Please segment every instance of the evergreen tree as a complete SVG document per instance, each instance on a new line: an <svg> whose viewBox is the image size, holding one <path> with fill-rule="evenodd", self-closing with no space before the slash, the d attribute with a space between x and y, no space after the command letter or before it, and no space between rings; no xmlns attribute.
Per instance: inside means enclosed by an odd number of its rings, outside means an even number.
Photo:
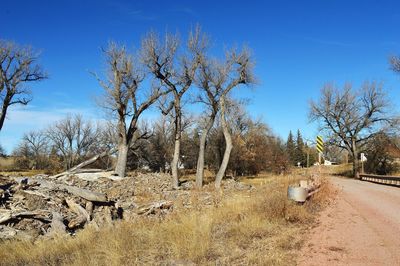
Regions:
<svg viewBox="0 0 400 266"><path fill-rule="evenodd" d="M306 163L307 157L306 159L307 154L306 154L304 142L300 132L300 130L298 130L297 133L296 145L294 155L295 165L296 163L296 166L299 161L302 166L306 166L307 161Z"/></svg>
<svg viewBox="0 0 400 266"><path fill-rule="evenodd" d="M296 164L295 157L295 153L296 147L293 136L292 132L290 130L287 140L286 145L286 149L289 159L291 165L295 165Z"/></svg>

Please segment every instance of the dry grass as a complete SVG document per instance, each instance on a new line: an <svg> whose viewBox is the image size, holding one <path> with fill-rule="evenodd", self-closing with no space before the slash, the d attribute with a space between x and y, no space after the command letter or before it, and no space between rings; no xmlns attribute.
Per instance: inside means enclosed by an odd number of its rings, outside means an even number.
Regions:
<svg viewBox="0 0 400 266"><path fill-rule="evenodd" d="M307 225L313 222L314 213L323 205L330 196L330 190L328 185L324 185L322 190L311 200L304 205L300 205L287 201L286 196L287 185L292 179L281 177L265 185L258 187L254 192L239 192L229 198L225 198L219 192L215 192L216 204L210 208L195 208L186 211L174 212L162 219L154 218L144 218L116 223L114 226L97 231L92 228L88 228L72 238L65 238L61 237L51 240L41 240L34 243L28 242L6 242L0 245L0 265L141 265L145 264L168 265L182 265L193 264L210 265L221 264L225 265L239 264L286 265L295 264L293 252L301 246L302 233Z"/></svg>
<svg viewBox="0 0 400 266"><path fill-rule="evenodd" d="M328 166L323 166L323 168L324 172L328 174L335 175L343 177L348 177L353 178L352 165L351 163L348 164L344 164Z"/></svg>
<svg viewBox="0 0 400 266"><path fill-rule="evenodd" d="M12 177L21 176L34 176L40 174L48 174L50 173L44 170L23 170L19 171L11 170L4 170L0 169L0 176L14 176Z"/></svg>
<svg viewBox="0 0 400 266"><path fill-rule="evenodd" d="M12 168L15 162L14 158L12 157L1 157L0 155L0 169L8 169Z"/></svg>

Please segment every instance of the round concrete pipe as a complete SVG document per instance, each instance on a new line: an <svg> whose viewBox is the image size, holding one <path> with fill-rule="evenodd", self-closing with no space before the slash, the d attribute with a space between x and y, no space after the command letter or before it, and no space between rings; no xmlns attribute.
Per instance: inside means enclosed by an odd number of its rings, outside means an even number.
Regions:
<svg viewBox="0 0 400 266"><path fill-rule="evenodd" d="M308 194L308 190L306 188L300 187L295 187L289 186L288 189L288 198L297 202L305 202L307 198Z"/></svg>

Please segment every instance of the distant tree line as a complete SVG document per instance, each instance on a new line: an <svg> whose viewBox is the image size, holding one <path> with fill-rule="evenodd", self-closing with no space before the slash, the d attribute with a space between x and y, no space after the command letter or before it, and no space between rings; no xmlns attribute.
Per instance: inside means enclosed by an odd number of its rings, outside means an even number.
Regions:
<svg viewBox="0 0 400 266"><path fill-rule="evenodd" d="M109 144L112 145L114 136L114 129L111 129L109 125L96 125L84 119L79 115L71 115L62 120L56 122L50 125L45 129L26 133L19 144L12 153L16 158L16 167L23 169L50 169L55 170L68 169L75 165L107 148Z"/></svg>
<svg viewBox="0 0 400 266"><path fill-rule="evenodd" d="M317 153L316 149L308 144L303 138L300 130L298 130L295 138L290 130L286 143L286 151L289 159L290 165L294 166L307 167L312 166L317 160Z"/></svg>
<svg viewBox="0 0 400 266"><path fill-rule="evenodd" d="M115 125L108 123L95 124L77 114L56 122L45 129L26 133L12 153L16 160L16 167L20 169L40 169L52 171L60 171L65 170L98 154L105 150L110 150L118 145ZM264 171L279 173L287 170L289 166L285 146L279 137L275 136L266 124L251 118L241 105L241 113L229 113L233 147L231 158L227 168L228 174L232 176L251 175L256 175ZM161 115L158 119L151 123L139 123L138 132L148 132L148 137L140 140L128 150L127 165L127 170L146 170L158 172L170 171L170 162L172 158L174 149L173 118ZM181 154L179 166L186 169L196 169L202 124L201 118L192 118L185 121L182 133ZM206 168L215 173L222 161L225 145L222 129L217 125L210 130L210 136L206 146L205 161ZM113 166L114 159L111 155L95 163L92 167L108 168Z"/></svg>

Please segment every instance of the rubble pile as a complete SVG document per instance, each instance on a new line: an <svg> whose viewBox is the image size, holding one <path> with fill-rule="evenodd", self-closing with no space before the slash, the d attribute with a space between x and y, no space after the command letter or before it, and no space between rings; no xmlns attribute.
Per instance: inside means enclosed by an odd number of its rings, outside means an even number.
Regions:
<svg viewBox="0 0 400 266"><path fill-rule="evenodd" d="M209 207L218 203L220 197L213 187L212 183L208 184L201 190L195 190L193 181L183 182L180 190L172 190L170 175L161 173L134 173L124 178L113 177L110 172L97 173L73 174L61 176L38 175L31 177L11 177L0 176L0 239L16 239L33 240L44 237L51 237L61 234L72 235L78 230L91 226L97 228L112 224L115 220L126 219L136 219L144 216L149 217L160 217L174 210ZM251 186L231 180L225 180L222 185L225 197L236 190L252 190Z"/></svg>

